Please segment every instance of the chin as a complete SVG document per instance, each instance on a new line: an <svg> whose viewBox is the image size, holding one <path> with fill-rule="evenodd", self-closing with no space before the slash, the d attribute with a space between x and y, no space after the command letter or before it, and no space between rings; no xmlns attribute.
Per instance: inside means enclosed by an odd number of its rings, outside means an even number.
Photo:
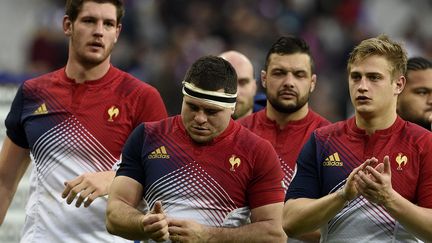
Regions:
<svg viewBox="0 0 432 243"><path fill-rule="evenodd" d="M206 143L212 140L212 137L208 136L204 136L192 134L189 135L194 142L202 144L200 143Z"/></svg>
<svg viewBox="0 0 432 243"><path fill-rule="evenodd" d="M356 112L357 114L366 118L367 117L373 117L375 113L375 112L369 109L357 109Z"/></svg>
<svg viewBox="0 0 432 243"><path fill-rule="evenodd" d="M84 62L91 65L98 65L100 64L106 60L107 56L100 54L91 54L84 56L83 59Z"/></svg>

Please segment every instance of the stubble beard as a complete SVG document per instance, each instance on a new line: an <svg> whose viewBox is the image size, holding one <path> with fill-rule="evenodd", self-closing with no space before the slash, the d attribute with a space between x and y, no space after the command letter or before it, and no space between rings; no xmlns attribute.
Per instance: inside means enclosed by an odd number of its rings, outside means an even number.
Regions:
<svg viewBox="0 0 432 243"><path fill-rule="evenodd" d="M232 119L237 119L246 115L249 111L253 109L253 100L248 103L239 103L238 110L236 106L236 108L234 113L232 117L234 118Z"/></svg>
<svg viewBox="0 0 432 243"><path fill-rule="evenodd" d="M102 51L104 52L99 56L95 56L95 55L96 54L92 53L89 54L87 50L84 49L88 47L86 46L82 48L82 51L79 51L81 47L74 47L75 49L75 55L77 59L83 66L92 67L99 65L108 59L114 47L114 44L113 44ZM73 37L72 40L70 41L73 41Z"/></svg>
<svg viewBox="0 0 432 243"><path fill-rule="evenodd" d="M275 110L281 113L287 114L291 114L301 109L304 105L308 103L310 95L310 93L307 94L299 98L296 98L295 102L290 104L284 104L278 100L278 98L273 97L269 97L267 93L269 103L270 103Z"/></svg>

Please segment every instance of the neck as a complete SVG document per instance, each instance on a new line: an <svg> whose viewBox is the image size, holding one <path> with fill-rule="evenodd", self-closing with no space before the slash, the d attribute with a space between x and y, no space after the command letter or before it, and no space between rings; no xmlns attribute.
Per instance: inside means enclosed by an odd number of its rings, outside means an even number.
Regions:
<svg viewBox="0 0 432 243"><path fill-rule="evenodd" d="M110 67L110 59L108 58L101 63L94 65L86 65L70 57L69 57L68 61L66 65L65 71L68 78L75 80L76 83L83 83L87 81L97 80L103 77L108 71Z"/></svg>
<svg viewBox="0 0 432 243"><path fill-rule="evenodd" d="M376 116L365 114L361 114L357 112L355 114L355 119L357 127L366 131L366 134L370 135L374 133L378 130L383 130L388 128L393 125L396 120L397 116L396 110L394 109L387 109L390 111L383 114L378 115L380 116Z"/></svg>
<svg viewBox="0 0 432 243"><path fill-rule="evenodd" d="M266 114L269 119L276 122L279 126L280 129L283 129L288 122L300 120L306 117L309 111L308 107L308 103L307 103L302 107L298 110L292 113L283 113L276 110L275 110L269 102L267 102L267 109Z"/></svg>

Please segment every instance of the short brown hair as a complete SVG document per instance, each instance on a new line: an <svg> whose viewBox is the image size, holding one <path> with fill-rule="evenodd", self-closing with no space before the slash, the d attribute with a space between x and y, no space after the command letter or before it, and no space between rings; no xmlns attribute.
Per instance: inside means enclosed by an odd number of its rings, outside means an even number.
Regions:
<svg viewBox="0 0 432 243"><path fill-rule="evenodd" d="M74 22L79 14L82 8L82 5L86 2L106 3L110 3L114 5L116 7L117 13L117 25L121 24L121 20L124 15L125 10L124 9L124 5L122 0L67 0L65 8L65 14L70 17L68 18L73 22Z"/></svg>
<svg viewBox="0 0 432 243"><path fill-rule="evenodd" d="M388 36L382 34L377 37L364 40L358 45L354 49L350 54L347 67L348 73L349 73L352 65L356 62L363 60L368 57L376 55L384 57L391 64L391 68L390 72L392 76L392 81L395 77L406 74L407 64L407 54L402 44L391 40Z"/></svg>

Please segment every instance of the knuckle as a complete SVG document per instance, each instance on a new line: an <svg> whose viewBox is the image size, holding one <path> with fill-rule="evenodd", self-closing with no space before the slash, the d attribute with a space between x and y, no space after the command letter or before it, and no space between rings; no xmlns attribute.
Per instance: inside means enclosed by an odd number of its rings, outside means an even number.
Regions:
<svg viewBox="0 0 432 243"><path fill-rule="evenodd" d="M77 188L73 188L71 191L72 194L77 194L82 190L80 190Z"/></svg>

